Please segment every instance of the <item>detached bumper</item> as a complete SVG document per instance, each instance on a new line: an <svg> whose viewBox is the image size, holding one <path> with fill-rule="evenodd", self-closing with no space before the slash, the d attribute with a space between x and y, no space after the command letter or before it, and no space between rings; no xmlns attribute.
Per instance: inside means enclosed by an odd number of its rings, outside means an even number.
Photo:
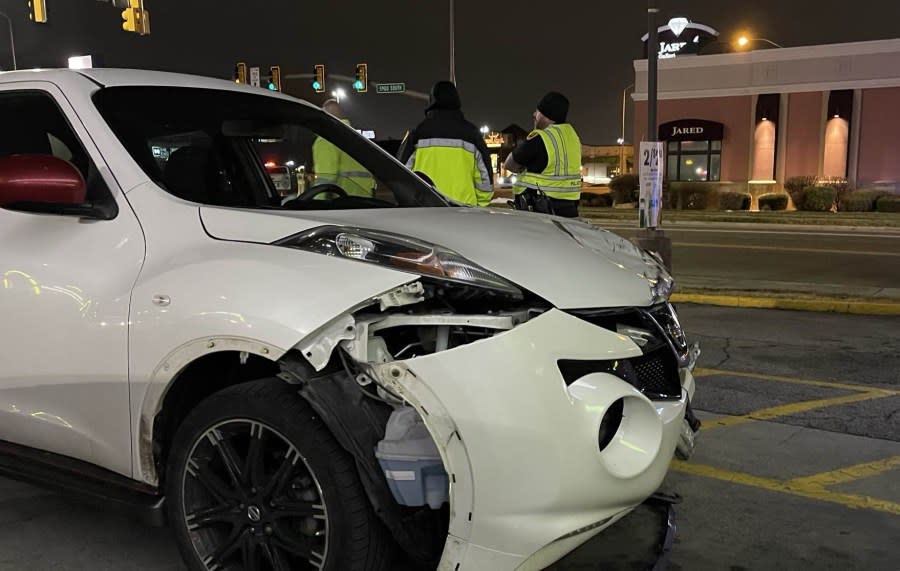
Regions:
<svg viewBox="0 0 900 571"><path fill-rule="evenodd" d="M604 373L590 373L567 386L557 365L558 359L611 360L641 356L640 349L629 339L557 310L552 310L512 330L489 339L428 356L384 365L378 376L414 403L437 441L451 480L451 530L439 569L542 569L618 520L655 491L664 478L677 444L688 398L686 389L679 400L652 402L618 377ZM598 435L604 415L617 400L622 400L623 414L617 433L601 451ZM682 370L682 385L693 390L693 378Z"/></svg>

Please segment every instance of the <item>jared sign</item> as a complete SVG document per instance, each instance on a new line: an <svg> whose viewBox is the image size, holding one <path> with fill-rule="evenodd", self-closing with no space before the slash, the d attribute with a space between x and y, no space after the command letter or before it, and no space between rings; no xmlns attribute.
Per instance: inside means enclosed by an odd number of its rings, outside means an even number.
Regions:
<svg viewBox="0 0 900 571"><path fill-rule="evenodd" d="M659 127L659 139L664 141L719 140L723 139L724 128L722 124L715 122L698 119L685 119L662 124Z"/></svg>
<svg viewBox="0 0 900 571"><path fill-rule="evenodd" d="M698 54L703 47L716 40L719 34L715 29L702 24L690 22L687 18L680 17L671 19L667 25L658 28L659 39L658 56L661 59L673 58L677 56ZM645 34L642 39L645 45L644 56L647 57L647 45L649 34Z"/></svg>

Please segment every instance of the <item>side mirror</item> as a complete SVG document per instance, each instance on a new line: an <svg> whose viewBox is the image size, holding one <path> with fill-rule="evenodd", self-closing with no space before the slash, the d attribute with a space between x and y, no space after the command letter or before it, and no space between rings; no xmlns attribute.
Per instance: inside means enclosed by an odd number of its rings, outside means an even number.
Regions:
<svg viewBox="0 0 900 571"><path fill-rule="evenodd" d="M80 172L70 162L48 155L27 154L9 156L0 158L0 208L38 212L66 214L74 214L86 203L86 183Z"/></svg>

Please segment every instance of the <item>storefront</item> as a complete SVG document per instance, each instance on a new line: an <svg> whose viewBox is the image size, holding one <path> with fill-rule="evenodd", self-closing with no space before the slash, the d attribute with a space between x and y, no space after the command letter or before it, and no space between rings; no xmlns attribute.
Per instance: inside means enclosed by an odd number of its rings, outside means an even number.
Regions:
<svg viewBox="0 0 900 571"><path fill-rule="evenodd" d="M658 138L666 143L666 177L668 181L718 183L724 186L780 188L788 178L800 176L822 179L846 179L852 187L900 190L900 94L900 40L880 41L766 50L712 55L687 55L660 61L659 78ZM647 60L634 62L636 76L634 141L646 140Z"/></svg>

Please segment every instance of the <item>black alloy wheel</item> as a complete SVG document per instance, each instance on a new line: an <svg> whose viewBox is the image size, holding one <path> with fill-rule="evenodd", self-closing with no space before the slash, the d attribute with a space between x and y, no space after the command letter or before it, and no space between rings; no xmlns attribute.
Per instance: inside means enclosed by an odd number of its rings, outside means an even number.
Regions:
<svg viewBox="0 0 900 571"><path fill-rule="evenodd" d="M359 479L352 457L340 447L329 430L291 386L278 379L265 379L228 388L209 397L190 413L177 431L171 449L165 479L168 515L182 554L191 569L213 571L389 570L395 543L373 513Z"/></svg>
<svg viewBox="0 0 900 571"><path fill-rule="evenodd" d="M211 427L194 443L182 481L184 520L199 558L210 571L232 568L237 562L245 569L320 569L326 558L328 545L328 520L320 485L306 461L289 441L270 426L248 419L231 419Z"/></svg>

